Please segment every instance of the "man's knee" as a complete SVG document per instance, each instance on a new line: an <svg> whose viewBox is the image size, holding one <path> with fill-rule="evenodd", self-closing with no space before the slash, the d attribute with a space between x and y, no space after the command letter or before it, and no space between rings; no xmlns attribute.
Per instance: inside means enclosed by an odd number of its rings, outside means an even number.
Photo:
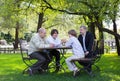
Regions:
<svg viewBox="0 0 120 81"><path fill-rule="evenodd" d="M60 55L60 52L58 51L56 51L57 55Z"/></svg>
<svg viewBox="0 0 120 81"><path fill-rule="evenodd" d="M39 59L38 60L42 62L46 62L46 59L43 57Z"/></svg>
<svg viewBox="0 0 120 81"><path fill-rule="evenodd" d="M58 59L60 59L60 54L56 54L55 57Z"/></svg>

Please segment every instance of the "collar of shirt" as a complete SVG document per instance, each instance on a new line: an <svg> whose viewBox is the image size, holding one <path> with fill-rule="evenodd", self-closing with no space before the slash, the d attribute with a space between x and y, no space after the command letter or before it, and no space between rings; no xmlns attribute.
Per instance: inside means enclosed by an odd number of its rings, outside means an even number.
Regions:
<svg viewBox="0 0 120 81"><path fill-rule="evenodd" d="M59 38L54 38L51 36L49 37L53 40L57 40Z"/></svg>
<svg viewBox="0 0 120 81"><path fill-rule="evenodd" d="M84 39L86 35L86 33L83 35L82 36Z"/></svg>

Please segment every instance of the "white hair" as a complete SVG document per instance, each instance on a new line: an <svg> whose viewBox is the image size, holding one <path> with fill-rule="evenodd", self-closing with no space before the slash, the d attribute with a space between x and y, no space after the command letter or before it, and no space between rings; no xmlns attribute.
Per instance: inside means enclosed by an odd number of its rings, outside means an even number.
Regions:
<svg viewBox="0 0 120 81"><path fill-rule="evenodd" d="M87 30L87 27L83 25L84 26L80 26L80 28L82 28L86 30Z"/></svg>
<svg viewBox="0 0 120 81"><path fill-rule="evenodd" d="M45 28L39 28L38 32L45 32L46 31Z"/></svg>

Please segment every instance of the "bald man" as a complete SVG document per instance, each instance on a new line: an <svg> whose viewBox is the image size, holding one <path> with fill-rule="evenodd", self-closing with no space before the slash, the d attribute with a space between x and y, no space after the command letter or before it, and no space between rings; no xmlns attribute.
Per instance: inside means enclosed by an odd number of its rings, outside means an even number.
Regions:
<svg viewBox="0 0 120 81"><path fill-rule="evenodd" d="M40 28L38 32L38 33L35 34L31 39L29 45L28 51L28 55L32 58L37 60L37 62L31 66L28 70L28 73L31 75L35 74L33 73L35 72L43 68L40 68L46 63L47 59L45 56L46 55L44 51L45 50L39 50L39 48L50 47L54 47L54 45L53 44L49 44L46 39L45 36L46 38L46 30L44 28Z"/></svg>

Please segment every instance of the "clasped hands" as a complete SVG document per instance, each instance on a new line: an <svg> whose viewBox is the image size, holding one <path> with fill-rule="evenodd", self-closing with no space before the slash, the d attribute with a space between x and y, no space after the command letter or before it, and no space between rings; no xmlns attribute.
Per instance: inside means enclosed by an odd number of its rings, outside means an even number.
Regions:
<svg viewBox="0 0 120 81"><path fill-rule="evenodd" d="M61 39L61 44L63 45L68 41L66 39ZM52 44L51 42L50 46L51 48L55 47L55 44Z"/></svg>

